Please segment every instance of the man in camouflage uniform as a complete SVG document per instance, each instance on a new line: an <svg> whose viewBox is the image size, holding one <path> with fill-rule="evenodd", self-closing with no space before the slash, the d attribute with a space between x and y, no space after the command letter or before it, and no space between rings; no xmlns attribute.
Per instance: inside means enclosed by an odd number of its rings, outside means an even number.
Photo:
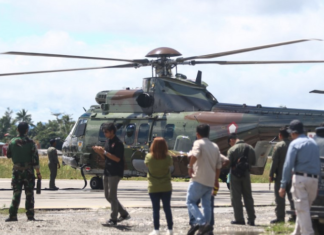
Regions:
<svg viewBox="0 0 324 235"><path fill-rule="evenodd" d="M276 219L269 222L273 224L276 223L285 222L285 198L280 197L279 194L280 184L282 177L282 173L285 160L289 144L290 144L289 135L285 126L279 129L278 139L281 141L277 143L274 148L272 158L272 164L270 169L269 178L269 182L274 182L274 190L276 206L275 209ZM294 210L294 204L292 196L291 192L290 194L291 183L290 181L287 185L286 190L288 195L288 199L290 203L291 210ZM294 221L297 217L293 216L287 221Z"/></svg>
<svg viewBox="0 0 324 235"><path fill-rule="evenodd" d="M255 218L254 201L252 195L250 175L249 170L247 170L244 177L239 178L231 173L230 176L230 184L231 202L233 207L235 220L230 222L233 224L244 225L245 223L243 212L243 207L241 199L243 195L243 198L245 207L247 212L248 218L247 224L251 226L255 226ZM230 162L229 164L232 169L236 164L241 156L243 156L245 148L248 147L248 162L250 166L255 164L255 152L253 148L242 140L237 139L236 134L231 134L228 139L228 141L231 147L228 151L227 156Z"/></svg>
<svg viewBox="0 0 324 235"><path fill-rule="evenodd" d="M26 203L25 205L28 221L34 221L34 192L35 180L34 169L36 170L38 179L41 179L41 175L39 169L39 158L38 154L37 149L34 142L26 136L29 128L27 122L19 122L18 129L19 135L11 140L8 148L7 157L12 159L13 163L13 172L12 179L13 195L12 202L9 211L9 217L5 220L6 222L17 221L17 213L19 206L21 197L22 187L24 186L26 197Z"/></svg>
<svg viewBox="0 0 324 235"><path fill-rule="evenodd" d="M51 146L49 147L47 151L48 157L49 163L48 161L48 166L50 170L50 180L49 185L50 189L56 190L60 189L55 185L55 179L57 175L57 169L60 169L60 164L58 158L56 147L56 141L55 139L51 139L50 142Z"/></svg>

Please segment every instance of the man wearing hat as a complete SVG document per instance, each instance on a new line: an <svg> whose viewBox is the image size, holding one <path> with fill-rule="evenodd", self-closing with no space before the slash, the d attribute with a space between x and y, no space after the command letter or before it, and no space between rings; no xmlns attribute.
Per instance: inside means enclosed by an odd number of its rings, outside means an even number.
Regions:
<svg viewBox="0 0 324 235"><path fill-rule="evenodd" d="M237 166L240 157L241 157L247 153L247 160L248 166L254 165L256 159L255 152L252 146L248 145L242 140L238 139L235 133L233 133L228 137L228 142L231 147L228 151L227 156L230 162L229 164L231 168L230 173L230 184L231 202L233 207L235 220L230 222L231 224L240 225L245 225L245 222L243 214L242 195L244 200L244 204L247 212L248 218L247 224L251 226L255 226L255 218L254 201L252 195L251 183L250 176L249 167L242 176L235 176L233 171Z"/></svg>
<svg viewBox="0 0 324 235"><path fill-rule="evenodd" d="M280 184L282 177L283 166L284 164L288 148L290 142L289 138L289 134L287 130L288 126L284 126L279 129L278 137L280 141L274 146L272 157L272 162L269 175L269 181L270 183L274 181L274 190L276 207L275 208L276 219L270 221L271 224L285 222L285 198L280 197L279 194ZM291 182L287 184L286 192L287 190L288 199L290 203L291 210L295 210L292 198L292 195L290 191L291 186ZM295 214L287 221L295 221Z"/></svg>
<svg viewBox="0 0 324 235"><path fill-rule="evenodd" d="M314 234L310 213L310 208L317 195L318 189L318 181L321 174L319 149L316 143L312 138L308 138L304 133L303 123L298 120L294 120L290 123L288 131L293 139L289 146L283 170L283 175L279 192L280 197L285 197L287 183L292 179L292 192L294 199L295 209L297 217L294 232L291 234L304 234L302 235Z"/></svg>
<svg viewBox="0 0 324 235"><path fill-rule="evenodd" d="M50 146L47 151L49 162L48 161L48 166L50 170L50 177L49 188L54 190L58 190L59 189L55 184L55 179L57 175L57 169L60 169L60 164L58 158L56 147L56 140L51 138L50 143L51 146Z"/></svg>

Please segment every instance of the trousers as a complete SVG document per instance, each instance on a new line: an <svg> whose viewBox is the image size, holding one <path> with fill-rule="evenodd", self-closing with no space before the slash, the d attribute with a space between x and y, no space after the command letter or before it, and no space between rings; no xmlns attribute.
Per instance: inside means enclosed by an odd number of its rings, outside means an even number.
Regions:
<svg viewBox="0 0 324 235"><path fill-rule="evenodd" d="M20 170L13 170L12 178L13 196L9 211L10 218L17 218L17 212L20 204L22 189L23 185L24 187L26 198L25 206L26 212L26 214L28 218L33 218L34 216L34 191L35 181L34 170L35 169L31 168L30 169Z"/></svg>
<svg viewBox="0 0 324 235"><path fill-rule="evenodd" d="M168 191L170 192L165 192L149 193L150 198L152 203L153 211L154 230L159 230L160 225L159 221L160 217L160 200L162 200L163 208L166 217L168 229L171 230L172 230L173 226L173 224L171 208L170 201L171 203L171 197L172 191Z"/></svg>
<svg viewBox="0 0 324 235"><path fill-rule="evenodd" d="M58 165L48 164L50 171L50 177L49 186L50 188L54 188L56 187L55 183L55 179L57 175L57 166Z"/></svg>
<svg viewBox="0 0 324 235"><path fill-rule="evenodd" d="M318 185L318 179L297 175L293 175L292 182L292 187L291 192L293 196L295 206L296 216L297 216L296 221L294 232L291 234L298 235L313 235L314 231L312 227L312 223L310 213L310 208L317 195Z"/></svg>
<svg viewBox="0 0 324 235"><path fill-rule="evenodd" d="M104 191L105 197L107 200L111 205L111 219L115 221L117 221L118 212L120 215L121 216L126 216L129 214L128 213L123 206L118 200L117 196L117 192L118 184L120 180L120 177L118 176L104 176L104 182L103 180L104 186Z"/></svg>
<svg viewBox="0 0 324 235"><path fill-rule="evenodd" d="M251 183L250 179L250 175L248 172L245 177L239 178L231 174L230 179L230 187L231 201L233 208L235 221L242 222L246 220L244 220L243 211L242 197L243 195L244 204L247 212L248 218L247 218L249 222L254 222L255 218L254 201L252 195Z"/></svg>
<svg viewBox="0 0 324 235"><path fill-rule="evenodd" d="M276 204L275 210L276 218L279 220L283 220L284 222L285 216L285 212L286 198L287 197L283 198L279 196L280 183L281 179L276 179L274 185L275 202ZM287 195L290 205L291 210L295 210L294 203L291 191L291 182L289 183L287 183L286 190Z"/></svg>

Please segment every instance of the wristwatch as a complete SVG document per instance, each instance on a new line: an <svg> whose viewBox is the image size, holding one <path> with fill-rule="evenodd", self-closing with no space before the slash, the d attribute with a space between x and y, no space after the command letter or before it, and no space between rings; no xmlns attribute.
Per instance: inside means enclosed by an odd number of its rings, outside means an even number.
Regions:
<svg viewBox="0 0 324 235"><path fill-rule="evenodd" d="M104 154L106 157L107 152L108 151L104 150Z"/></svg>
<svg viewBox="0 0 324 235"><path fill-rule="evenodd" d="M192 165L191 167L189 163L187 166L188 169L192 169Z"/></svg>

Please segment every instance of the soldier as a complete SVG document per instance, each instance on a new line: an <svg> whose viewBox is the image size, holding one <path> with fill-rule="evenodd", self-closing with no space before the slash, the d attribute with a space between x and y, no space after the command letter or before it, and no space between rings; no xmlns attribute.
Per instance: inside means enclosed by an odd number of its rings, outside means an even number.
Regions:
<svg viewBox="0 0 324 235"><path fill-rule="evenodd" d="M12 179L13 195L12 202L9 211L9 217L4 221L8 222L17 221L17 212L19 207L21 196L22 187L24 186L26 197L26 201L25 208L28 221L34 221L34 192L35 180L34 169L36 170L38 179L42 179L39 167L39 158L38 154L37 149L34 142L26 136L29 128L27 122L19 122L18 129L19 135L11 140L9 144L7 155L8 158L12 158L13 164L13 172Z"/></svg>
<svg viewBox="0 0 324 235"><path fill-rule="evenodd" d="M272 157L272 164L270 169L269 178L269 183L275 181L274 186L274 190L276 206L275 209L276 218L270 222L271 224L283 222L285 221L285 198L279 197L280 182L282 178L282 172L289 144L290 144L289 135L287 131L287 127L281 127L279 131L278 137L280 141L275 145ZM290 203L291 210L294 210L294 205L291 192L290 194L291 182L288 182L286 188L288 199ZM290 217L288 222L295 221L295 215Z"/></svg>
<svg viewBox="0 0 324 235"><path fill-rule="evenodd" d="M255 225L255 218L254 201L252 196L251 183L249 169L250 166L255 164L255 152L253 148L242 140L237 139L236 134L231 134L228 139L229 144L231 147L228 151L227 157L229 158L231 170L230 171L230 184L231 202L233 207L235 220L230 222L232 224L245 225L245 220L244 220L241 197L243 196L244 203L248 216L248 225L253 226ZM247 164L246 170L242 171L240 175L235 173L238 166L239 160L243 155L247 155L247 159L245 163Z"/></svg>
<svg viewBox="0 0 324 235"><path fill-rule="evenodd" d="M60 169L60 164L58 158L56 147L56 141L55 139L51 139L50 142L51 146L49 147L47 151L48 157L49 163L48 161L48 166L50 170L50 177L49 188L53 190L57 190L59 189L55 184L55 179L57 175L57 169Z"/></svg>

